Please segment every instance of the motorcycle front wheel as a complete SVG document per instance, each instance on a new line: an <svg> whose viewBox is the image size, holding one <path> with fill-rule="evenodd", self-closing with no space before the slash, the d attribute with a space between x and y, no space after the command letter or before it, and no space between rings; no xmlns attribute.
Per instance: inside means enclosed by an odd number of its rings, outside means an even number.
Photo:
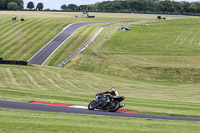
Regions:
<svg viewBox="0 0 200 133"><path fill-rule="evenodd" d="M90 110L94 110L96 106L94 105L96 105L94 100L88 104L88 109Z"/></svg>

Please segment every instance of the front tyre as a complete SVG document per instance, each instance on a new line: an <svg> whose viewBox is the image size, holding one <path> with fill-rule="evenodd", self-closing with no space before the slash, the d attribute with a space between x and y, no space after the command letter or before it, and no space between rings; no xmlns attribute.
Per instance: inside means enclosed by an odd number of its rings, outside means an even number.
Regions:
<svg viewBox="0 0 200 133"><path fill-rule="evenodd" d="M94 105L96 105L94 100L88 104L88 110L94 110L96 106Z"/></svg>
<svg viewBox="0 0 200 133"><path fill-rule="evenodd" d="M114 106L107 110L110 112L116 112L120 107L120 102L116 101L114 101L113 104L116 104Z"/></svg>

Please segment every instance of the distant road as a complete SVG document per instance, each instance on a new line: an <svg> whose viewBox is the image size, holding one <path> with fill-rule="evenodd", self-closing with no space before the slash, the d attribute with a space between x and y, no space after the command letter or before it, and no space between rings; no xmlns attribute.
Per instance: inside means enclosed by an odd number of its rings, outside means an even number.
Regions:
<svg viewBox="0 0 200 133"><path fill-rule="evenodd" d="M104 25L101 27L106 27L118 24L127 23L133 23L148 22L152 22L157 20L145 20L143 21L129 21L113 22L109 21L99 22L84 22L74 23L68 26L60 33L55 37L47 44L41 49L32 57L28 60L28 63L31 64L39 65L43 65L54 52L74 33L80 28L86 25L95 24L112 23L110 24Z"/></svg>
<svg viewBox="0 0 200 133"><path fill-rule="evenodd" d="M98 111L93 111L85 109L73 108L67 107L63 107L47 105L35 104L28 103L16 102L0 100L0 108L14 109L23 110L41 111L46 112L58 112L65 113L80 114L97 115L109 116L126 117L139 118L156 119L174 120L178 120L193 121L200 121L200 118L196 118L180 117L167 116L151 115L142 114L132 113L128 113L114 112Z"/></svg>
<svg viewBox="0 0 200 133"><path fill-rule="evenodd" d="M158 21L156 20L146 20L142 21L127 21L113 22L113 23L100 26L99 30L89 39L86 43L71 55L65 60L60 64L59 63L58 67L62 68L67 62L71 60L71 59L82 51L89 46L89 45L96 37L102 30L104 27L107 27L119 24L135 23L139 23L150 22Z"/></svg>
<svg viewBox="0 0 200 133"><path fill-rule="evenodd" d="M30 64L43 65L48 58L65 42L73 33L83 26L91 24L95 24L106 23L104 22L81 22L79 23L74 23L65 28L65 29L54 38L46 45L32 57L28 60L29 65Z"/></svg>

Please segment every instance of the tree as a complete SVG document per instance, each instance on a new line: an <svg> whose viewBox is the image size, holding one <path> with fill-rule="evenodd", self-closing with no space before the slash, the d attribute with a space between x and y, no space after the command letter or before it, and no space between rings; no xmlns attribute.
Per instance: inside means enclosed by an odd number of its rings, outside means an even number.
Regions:
<svg viewBox="0 0 200 133"><path fill-rule="evenodd" d="M167 13L171 13L176 12L176 13L187 12L193 12L199 13L200 11L200 1L198 2L188 2L182 1L184 2L178 2L174 0L117 0L107 1L106 0L102 2L98 2L94 4L88 5L81 5L77 7L72 4L69 4L66 10L75 11L73 10L84 11L94 11L113 12L126 12L143 11L148 12L155 11L159 13L163 13L163 12ZM64 9L64 5L63 8L61 9Z"/></svg>
<svg viewBox="0 0 200 133"><path fill-rule="evenodd" d="M79 9L80 7L80 11L86 11L87 7L87 5L80 5Z"/></svg>
<svg viewBox="0 0 200 133"><path fill-rule="evenodd" d="M180 3L181 2L177 2L173 1L172 4L173 2L173 6L175 10L175 12L181 12L182 6Z"/></svg>
<svg viewBox="0 0 200 133"><path fill-rule="evenodd" d="M38 3L37 8L36 6L36 10L40 10L39 11L43 10L44 6L43 3Z"/></svg>
<svg viewBox="0 0 200 133"><path fill-rule="evenodd" d="M68 8L66 4L65 4L61 6L62 11L63 10L67 10Z"/></svg>
<svg viewBox="0 0 200 133"><path fill-rule="evenodd" d="M181 8L181 12L190 12L190 5L192 5L188 2L182 1L184 2L181 2L182 7Z"/></svg>
<svg viewBox="0 0 200 133"><path fill-rule="evenodd" d="M15 2L10 2L9 4L8 2L7 9L10 10L15 10L19 9L19 7L17 3Z"/></svg>
<svg viewBox="0 0 200 133"><path fill-rule="evenodd" d="M5 0L5 6L7 10L8 8L8 3L12 2L16 2L19 7L19 9L23 9L24 2L22 1L24 0Z"/></svg>
<svg viewBox="0 0 200 133"><path fill-rule="evenodd" d="M190 8L191 11L196 13L200 12L200 3L198 2L192 2Z"/></svg>
<svg viewBox="0 0 200 133"><path fill-rule="evenodd" d="M78 6L74 4L70 4L69 3L68 8L70 11L75 11L77 7Z"/></svg>
<svg viewBox="0 0 200 133"><path fill-rule="evenodd" d="M0 0L0 10L5 9L6 8L5 4L5 0Z"/></svg>
<svg viewBox="0 0 200 133"><path fill-rule="evenodd" d="M18 0L18 4L21 10L22 9L24 8L24 1L22 0Z"/></svg>
<svg viewBox="0 0 200 133"><path fill-rule="evenodd" d="M27 5L27 7L30 11L31 10L35 7L33 2L29 2Z"/></svg>

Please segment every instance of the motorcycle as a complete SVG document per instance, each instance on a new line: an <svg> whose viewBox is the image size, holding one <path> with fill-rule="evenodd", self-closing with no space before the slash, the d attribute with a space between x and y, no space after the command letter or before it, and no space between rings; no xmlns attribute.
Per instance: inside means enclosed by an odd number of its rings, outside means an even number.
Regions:
<svg viewBox="0 0 200 133"><path fill-rule="evenodd" d="M88 109L90 110L99 109L106 110L110 112L115 112L120 108L124 107L125 106L124 104L120 105L120 102L124 100L126 98L122 96L118 96L114 97L109 95L105 95L101 93L97 93L99 94L96 94L96 100L91 101L88 105Z"/></svg>

